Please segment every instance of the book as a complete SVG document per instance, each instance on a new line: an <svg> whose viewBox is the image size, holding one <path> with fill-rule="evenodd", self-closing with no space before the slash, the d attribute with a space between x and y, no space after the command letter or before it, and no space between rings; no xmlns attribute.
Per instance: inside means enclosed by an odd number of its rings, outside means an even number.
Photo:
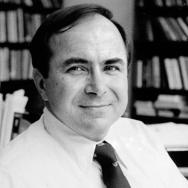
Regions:
<svg viewBox="0 0 188 188"><path fill-rule="evenodd" d="M25 48L22 52L22 79L26 80L27 79L29 78L29 69L30 67L29 62L30 64L29 59L29 51L26 49Z"/></svg>
<svg viewBox="0 0 188 188"><path fill-rule="evenodd" d="M176 1L177 0L169 0L172 2L172 6L177 6Z"/></svg>
<svg viewBox="0 0 188 188"><path fill-rule="evenodd" d="M188 90L188 57L186 57L180 56L179 58L179 62L181 74L182 76L183 86L185 90Z"/></svg>
<svg viewBox="0 0 188 188"><path fill-rule="evenodd" d="M32 79L33 71L31 59L29 51L26 49L22 51L22 79L26 80L27 79Z"/></svg>
<svg viewBox="0 0 188 188"><path fill-rule="evenodd" d="M146 67L145 72L144 71L146 82L145 80L146 84L147 89L148 87L152 87L153 85L152 86L153 82L152 84L153 80L152 67L151 59L149 59L151 58L147 59L146 63Z"/></svg>
<svg viewBox="0 0 188 188"><path fill-rule="evenodd" d="M146 25L147 37L148 41L154 41L154 35L152 26L150 21L148 20L146 21Z"/></svg>
<svg viewBox="0 0 188 188"><path fill-rule="evenodd" d="M160 61L159 56L153 56L152 59L151 63L152 69L152 74L151 72L152 76L152 86L155 88L160 88L161 84L160 85L161 81L161 76L160 65Z"/></svg>
<svg viewBox="0 0 188 188"><path fill-rule="evenodd" d="M173 0L165 0L164 4L165 2L165 6L169 7L173 6Z"/></svg>
<svg viewBox="0 0 188 188"><path fill-rule="evenodd" d="M49 0L40 0L43 7L46 8L52 8L53 6L52 2Z"/></svg>
<svg viewBox="0 0 188 188"><path fill-rule="evenodd" d="M157 110L157 116L162 117L167 117L171 118L174 117L174 114L172 110L166 109L161 109Z"/></svg>
<svg viewBox="0 0 188 188"><path fill-rule="evenodd" d="M9 53L10 54L9 57L10 57L9 60L10 67L9 69L10 73L9 73L11 81L12 80L17 80L22 79L23 75L22 77L22 68L23 64L22 51L20 50L10 50Z"/></svg>
<svg viewBox="0 0 188 188"><path fill-rule="evenodd" d="M16 59L16 78L17 80L21 80L22 78L22 63L23 65L22 59L22 55L21 50L17 50L15 51Z"/></svg>
<svg viewBox="0 0 188 188"><path fill-rule="evenodd" d="M137 115L142 115L151 116L155 116L156 114L156 112L154 108L153 103L152 101L146 101L136 100L134 104L134 105L136 112Z"/></svg>
<svg viewBox="0 0 188 188"><path fill-rule="evenodd" d="M143 77L143 61L141 60L137 60L136 65L136 85L135 83L136 87L141 88L143 85L143 81L142 83Z"/></svg>
<svg viewBox="0 0 188 188"><path fill-rule="evenodd" d="M18 29L17 18L16 11L14 10L10 10L8 11L7 12L7 38L8 42L12 42L14 43L18 42Z"/></svg>
<svg viewBox="0 0 188 188"><path fill-rule="evenodd" d="M3 99L3 95L4 94L0 93L0 133L1 131L2 123L3 115L4 103Z"/></svg>
<svg viewBox="0 0 188 188"><path fill-rule="evenodd" d="M23 4L24 2L24 6L25 5L29 7L32 7L33 5L33 1L31 0L24 0Z"/></svg>
<svg viewBox="0 0 188 188"><path fill-rule="evenodd" d="M161 7L165 5L164 4L162 0L158 0L154 1L156 5L157 6Z"/></svg>
<svg viewBox="0 0 188 188"><path fill-rule="evenodd" d="M30 32L31 34L32 26L32 19L30 18L32 18L30 14L28 13L24 13L24 41L26 42L30 42L32 38Z"/></svg>
<svg viewBox="0 0 188 188"><path fill-rule="evenodd" d="M10 60L9 58L10 69L9 72L10 70L10 79L12 80L16 80L17 78L17 58L16 51L15 50L10 50L9 53Z"/></svg>
<svg viewBox="0 0 188 188"><path fill-rule="evenodd" d="M17 28L18 38L18 42L24 42L24 22L23 17L24 19L23 10L24 9L18 8L16 14L17 12Z"/></svg>
<svg viewBox="0 0 188 188"><path fill-rule="evenodd" d="M171 27L172 31L174 32L177 37L177 40L180 41L186 41L187 39L187 37L180 27L177 20L174 18L170 17L165 19L167 19L167 21Z"/></svg>
<svg viewBox="0 0 188 188"><path fill-rule="evenodd" d="M165 69L167 77L168 83L170 89L181 89L183 88L182 83L179 67L177 60L173 58L169 59L171 58L165 58L164 61Z"/></svg>
<svg viewBox="0 0 188 188"><path fill-rule="evenodd" d="M0 42L6 42L7 39L6 34L6 19L5 12L4 11L0 11Z"/></svg>
<svg viewBox="0 0 188 188"><path fill-rule="evenodd" d="M0 81L5 81L9 80L9 52L8 48L4 48L0 49L0 61L1 59L0 64Z"/></svg>
<svg viewBox="0 0 188 188"><path fill-rule="evenodd" d="M176 0L176 5L181 7L182 5L183 7L183 1L181 0Z"/></svg>
<svg viewBox="0 0 188 188"><path fill-rule="evenodd" d="M171 95L165 94L162 94L158 95L157 99L154 103L154 107L157 109L167 109L167 110L171 109L175 109L180 110L186 106L186 101L185 97L184 97L180 95Z"/></svg>
<svg viewBox="0 0 188 188"><path fill-rule="evenodd" d="M157 19L158 21L161 25L167 39L170 40L174 41L178 41L178 37L174 32L172 28L166 18L162 17L160 17Z"/></svg>
<svg viewBox="0 0 188 188"><path fill-rule="evenodd" d="M174 75L171 61L169 58L165 58L164 61L166 76L167 74L168 85L170 89L175 89L176 88L175 83Z"/></svg>
<svg viewBox="0 0 188 188"><path fill-rule="evenodd" d="M171 60L172 62L172 66L174 74L175 82L176 85L175 86L176 89L183 89L183 84L181 76L180 68L178 60L176 58L172 58Z"/></svg>
<svg viewBox="0 0 188 188"><path fill-rule="evenodd" d="M180 26L180 27L183 31L188 38L188 26L185 21L184 21L182 17L179 17L178 16L177 21Z"/></svg>

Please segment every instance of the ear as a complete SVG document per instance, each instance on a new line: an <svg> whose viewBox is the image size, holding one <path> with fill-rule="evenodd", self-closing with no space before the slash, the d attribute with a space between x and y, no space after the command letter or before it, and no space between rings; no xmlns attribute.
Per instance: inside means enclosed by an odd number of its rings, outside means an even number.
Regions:
<svg viewBox="0 0 188 188"><path fill-rule="evenodd" d="M48 98L46 94L46 87L45 80L43 76L37 69L33 69L33 77L35 85L42 98L44 101L48 101Z"/></svg>

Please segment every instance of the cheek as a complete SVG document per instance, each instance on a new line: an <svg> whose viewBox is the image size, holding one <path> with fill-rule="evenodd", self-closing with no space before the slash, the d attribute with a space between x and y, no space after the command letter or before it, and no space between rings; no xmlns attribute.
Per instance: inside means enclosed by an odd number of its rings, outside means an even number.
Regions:
<svg viewBox="0 0 188 188"><path fill-rule="evenodd" d="M75 102L79 95L81 89L80 88L80 84L75 81L73 82L68 81L70 80L67 80L59 82L54 82L51 86L51 101L53 101L54 105L61 107L59 108L67 106L67 108L71 108L71 107Z"/></svg>
<svg viewBox="0 0 188 188"><path fill-rule="evenodd" d="M113 84L112 83L111 81L112 86L113 85L113 89L120 101L121 100L125 100L127 98L128 86L127 79L126 77L122 77L122 78L117 79L113 81Z"/></svg>
<svg viewBox="0 0 188 188"><path fill-rule="evenodd" d="M64 99L63 95L64 95L66 90L64 89L65 87L63 86L65 85L57 81L53 80L50 82L48 82L48 84L46 88L47 93L48 97L48 101L50 101L51 105L58 105L60 102L63 97Z"/></svg>

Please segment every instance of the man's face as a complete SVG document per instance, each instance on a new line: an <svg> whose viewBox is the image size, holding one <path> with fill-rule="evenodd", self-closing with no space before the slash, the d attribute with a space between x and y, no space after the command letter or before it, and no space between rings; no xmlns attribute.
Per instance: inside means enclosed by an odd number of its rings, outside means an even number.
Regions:
<svg viewBox="0 0 188 188"><path fill-rule="evenodd" d="M45 82L45 91L48 101L48 108L57 118L67 126L79 134L92 140L99 141L105 136L112 123L120 117L125 110L127 103L127 55L125 46L118 30L111 22L102 16L98 15L93 15L85 19L69 30L63 33L59 33L52 36L49 42L53 54L50 60L50 68L48 78L44 80Z"/></svg>

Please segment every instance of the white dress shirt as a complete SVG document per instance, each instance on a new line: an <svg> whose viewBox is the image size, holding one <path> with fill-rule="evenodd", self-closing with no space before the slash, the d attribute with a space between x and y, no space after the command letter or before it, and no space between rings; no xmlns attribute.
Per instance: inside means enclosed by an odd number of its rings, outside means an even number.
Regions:
<svg viewBox="0 0 188 188"><path fill-rule="evenodd" d="M45 108L43 115L40 120L31 125L25 132L13 140L5 149L1 150L0 157L0 187L5 188L91 188L104 188L105 186L101 178L100 166L93 161L94 150L97 143L83 137L77 134L59 121ZM119 163L132 188L188 188L187 180L181 175L175 165L169 157L161 144L155 139L153 134L148 129L145 125L138 121L132 120L125 118L121 118L114 123L105 139L112 144L116 151Z"/></svg>

